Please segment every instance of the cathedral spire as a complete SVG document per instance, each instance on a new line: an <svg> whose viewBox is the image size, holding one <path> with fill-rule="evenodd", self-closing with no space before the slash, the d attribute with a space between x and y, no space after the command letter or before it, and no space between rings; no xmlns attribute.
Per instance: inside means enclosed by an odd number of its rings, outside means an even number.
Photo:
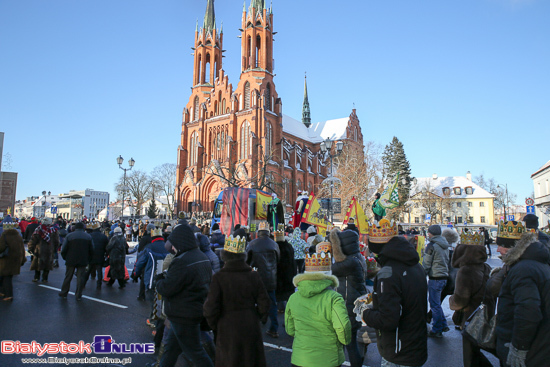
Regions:
<svg viewBox="0 0 550 367"><path fill-rule="evenodd" d="M207 5L206 11L204 19L203 27L208 34L211 31L216 28L215 23L215 21L214 0L208 0Z"/></svg>
<svg viewBox="0 0 550 367"><path fill-rule="evenodd" d="M310 111L307 89L307 75L305 76L304 85L304 97L302 113L302 122L303 122L305 126L309 128L311 124Z"/></svg>

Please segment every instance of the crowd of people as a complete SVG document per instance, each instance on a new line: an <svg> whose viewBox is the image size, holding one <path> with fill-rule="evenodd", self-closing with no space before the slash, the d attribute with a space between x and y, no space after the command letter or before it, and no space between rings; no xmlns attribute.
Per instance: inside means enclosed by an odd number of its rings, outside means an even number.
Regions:
<svg viewBox="0 0 550 367"><path fill-rule="evenodd" d="M65 261L65 275L59 296L65 299L76 274L76 300L82 300L82 292L90 278L95 279L97 288L117 282L122 290L129 280L140 283L137 300L150 302L151 312L145 322L151 327L158 357L152 366L174 366L180 357L190 366L267 366L263 338L279 338L278 313L284 313L284 329L293 339L291 364L298 367L335 367L344 364L346 352L352 367L362 366L368 355L366 346L361 352L358 342L376 343L384 367L422 366L428 359L428 337L441 338L450 330L441 304L448 295L455 329L462 330L481 302L496 316L496 349L488 351L498 358L502 366L543 366L549 358L550 326L550 268L549 237L538 229L538 217L529 214L524 221L499 224L496 241L504 266L493 270L487 263L487 233L458 233L455 229L432 225L427 228L425 248L419 248L419 235L401 235L396 223L381 218L369 226L367 247L360 246L358 228L351 221L345 229L335 228L326 233L313 226L304 229L280 226L272 229L267 222L260 222L257 233L250 233L246 226L236 225L232 233L223 234L217 224L199 226L196 220L181 219L172 223L75 222L67 223L60 218L54 223L48 219L16 222L9 216L3 219L0 240L0 298L8 302L13 300L12 278L26 261L25 250L30 253L33 282L48 282L48 275L58 264L58 253ZM492 366L487 356L475 342L463 336L463 366ZM377 332L366 342L359 331L366 326ZM133 269L126 269L126 255L137 253ZM260 325L269 323L264 336ZM132 248L128 242L138 242Z"/></svg>

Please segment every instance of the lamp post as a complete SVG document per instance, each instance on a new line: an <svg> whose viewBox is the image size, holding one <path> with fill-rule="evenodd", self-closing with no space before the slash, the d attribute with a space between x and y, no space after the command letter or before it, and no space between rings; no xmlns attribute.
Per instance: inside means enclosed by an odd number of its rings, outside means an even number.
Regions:
<svg viewBox="0 0 550 367"><path fill-rule="evenodd" d="M343 142L341 141L336 142L336 153L332 155L332 150L333 140L327 139L320 143L320 148L322 153L325 154L325 153L329 155L331 164L330 179L330 192L331 194L329 206L330 221L333 222L333 205L332 207L333 195L334 180L333 171L333 158L341 154L343 147Z"/></svg>
<svg viewBox="0 0 550 367"><path fill-rule="evenodd" d="M504 212L504 221L507 221L506 211L506 207L508 203L508 193L507 184L505 184L505 200L503 200ZM497 189L498 188L502 189L503 187L501 185L497 185Z"/></svg>
<svg viewBox="0 0 550 367"><path fill-rule="evenodd" d="M126 173L127 171L132 169L135 163L135 159L134 161L132 157L128 162L130 168L124 168L121 166L124 160L122 156L120 154L117 159L117 163L120 169L122 169L124 172L123 190L122 197L122 205L121 218L123 217L124 203L125 194L126 188Z"/></svg>

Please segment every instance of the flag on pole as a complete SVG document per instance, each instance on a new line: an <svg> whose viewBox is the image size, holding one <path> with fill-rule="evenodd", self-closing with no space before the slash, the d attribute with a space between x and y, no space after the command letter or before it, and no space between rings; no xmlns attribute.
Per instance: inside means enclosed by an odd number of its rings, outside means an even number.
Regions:
<svg viewBox="0 0 550 367"><path fill-rule="evenodd" d="M399 172L396 176L385 189L382 194L379 200L380 205L386 209L391 209L396 207L399 205L398 182L399 184Z"/></svg>
<svg viewBox="0 0 550 367"><path fill-rule="evenodd" d="M355 220L355 224L359 230L359 235L368 235L369 226L367 217L365 214L363 209L355 197L353 197L349 206L346 213L343 223L343 225L347 225L350 217L353 217Z"/></svg>
<svg viewBox="0 0 550 367"><path fill-rule="evenodd" d="M326 213L324 212L314 194L310 194L307 202L306 207L302 216L302 222L304 222L316 226L319 234L324 235L326 232L327 227L329 223Z"/></svg>
<svg viewBox="0 0 550 367"><path fill-rule="evenodd" d="M271 195L262 192L258 190L257 192L256 190L256 219L267 219L268 206L272 199Z"/></svg>
<svg viewBox="0 0 550 367"><path fill-rule="evenodd" d="M231 234L234 228L235 224L240 224L244 226L248 224L248 205L249 189L237 187L232 187L228 188L225 188L223 192L223 203L220 227L221 232L227 236Z"/></svg>

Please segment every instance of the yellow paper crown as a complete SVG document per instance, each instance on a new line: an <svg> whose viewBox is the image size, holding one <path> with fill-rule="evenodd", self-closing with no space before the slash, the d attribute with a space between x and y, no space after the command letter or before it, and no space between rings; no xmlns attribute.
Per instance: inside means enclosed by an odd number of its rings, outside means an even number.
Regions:
<svg viewBox="0 0 550 367"><path fill-rule="evenodd" d="M332 251L332 246L330 242L320 242L320 243L316 245L316 253L320 254L321 253L331 253Z"/></svg>
<svg viewBox="0 0 550 367"><path fill-rule="evenodd" d="M244 253L246 248L246 239L245 237L241 238L240 236L233 237L232 235L228 237L226 237L226 238L224 246L224 250L233 253Z"/></svg>
<svg viewBox="0 0 550 367"><path fill-rule="evenodd" d="M512 221L505 222L501 220L498 226L498 232L497 237L505 239L518 240L521 236L526 230L523 222L516 222L516 224Z"/></svg>
<svg viewBox="0 0 550 367"><path fill-rule="evenodd" d="M269 225L267 221L263 221L259 223L258 227L258 231L269 231Z"/></svg>
<svg viewBox="0 0 550 367"><path fill-rule="evenodd" d="M462 233L460 236L460 242L461 244L472 245L479 245L484 246L485 242L484 240L484 236L478 233L473 234L469 233Z"/></svg>
<svg viewBox="0 0 550 367"><path fill-rule="evenodd" d="M320 272L331 273L331 265L332 261L330 253L326 253L316 253L312 255L308 254L305 259L305 272Z"/></svg>
<svg viewBox="0 0 550 367"><path fill-rule="evenodd" d="M386 219L381 219L379 223L375 221L373 225L369 225L369 241L373 243L385 243L389 241L393 237L398 235L398 231L397 222L391 221L391 222Z"/></svg>

